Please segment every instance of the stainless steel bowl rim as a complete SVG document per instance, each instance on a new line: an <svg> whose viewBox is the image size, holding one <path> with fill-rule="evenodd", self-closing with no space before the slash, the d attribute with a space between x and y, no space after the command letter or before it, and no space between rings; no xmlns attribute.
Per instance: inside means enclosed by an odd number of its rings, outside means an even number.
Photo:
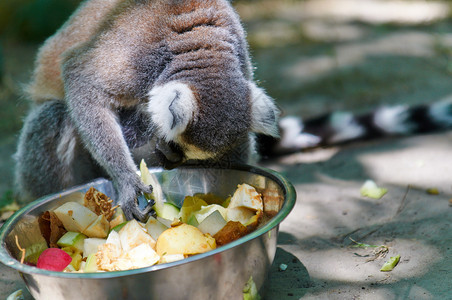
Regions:
<svg viewBox="0 0 452 300"><path fill-rule="evenodd" d="M9 218L0 229L0 240L2 243L0 249L0 262L20 272L31 274L38 274L61 278L98 279L112 278L144 273L169 268L188 263L208 257L245 243L266 233L270 234L272 229L277 226L285 219L292 209L295 203L296 197L296 193L292 184L282 175L277 172L267 168L245 165L239 165L226 168L230 169L249 172L265 176L284 186L285 194L285 200L283 205L279 212L264 225L251 233L237 240L205 253L195 255L179 261L152 266L144 268L122 271L90 273L77 273L50 271L27 265L21 263L9 254L5 247L5 239L9 232L12 225L26 213L33 210L36 206L36 202L45 203L55 194L46 196L36 200L17 211L14 215ZM75 187L58 193L62 195L68 194L80 187ZM189 166L181 168L191 168L202 169L202 166ZM92 184L93 181L87 184Z"/></svg>

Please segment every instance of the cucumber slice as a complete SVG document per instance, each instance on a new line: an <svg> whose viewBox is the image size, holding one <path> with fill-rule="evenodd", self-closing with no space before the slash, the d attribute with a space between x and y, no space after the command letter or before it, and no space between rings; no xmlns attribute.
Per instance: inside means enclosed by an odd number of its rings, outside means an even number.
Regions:
<svg viewBox="0 0 452 300"><path fill-rule="evenodd" d="M154 191L150 194L145 194L145 198L149 200L154 200L155 202L154 206L153 207L156 212L160 211L163 209L164 199L163 192L160 184L157 179L157 178L154 174L150 173L144 160L142 160L140 164L140 168L141 178L143 182L147 185L151 185Z"/></svg>
<svg viewBox="0 0 452 300"><path fill-rule="evenodd" d="M175 219L175 218L179 218L179 214L180 210L177 206L171 203L167 202L164 202L160 211L156 209L157 216L171 221Z"/></svg>
<svg viewBox="0 0 452 300"><path fill-rule="evenodd" d="M57 241L57 245L61 247L70 247L81 252L83 252L84 241L87 237L87 236L81 233L68 231Z"/></svg>

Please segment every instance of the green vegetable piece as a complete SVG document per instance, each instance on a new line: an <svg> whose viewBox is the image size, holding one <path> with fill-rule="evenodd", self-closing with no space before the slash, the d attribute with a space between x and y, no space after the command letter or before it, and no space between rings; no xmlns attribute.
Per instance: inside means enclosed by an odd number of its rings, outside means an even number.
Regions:
<svg viewBox="0 0 452 300"><path fill-rule="evenodd" d="M153 190L151 194L145 194L145 198L149 200L154 200L155 202L154 206L153 207L157 214L163 209L163 205L164 201L163 193L160 185L155 175L150 173L148 168L144 160L142 160L140 164L140 170L141 178L144 184L152 186Z"/></svg>
<svg viewBox="0 0 452 300"><path fill-rule="evenodd" d="M226 208L228 208L229 205L232 197L230 195L221 205Z"/></svg>
<svg viewBox="0 0 452 300"><path fill-rule="evenodd" d="M87 237L87 236L81 233L68 231L57 241L57 245L61 247L71 247L78 251L83 252L84 241Z"/></svg>
<svg viewBox="0 0 452 300"><path fill-rule="evenodd" d="M39 257L42 252L48 248L47 243L45 242L41 242L39 243L33 244L28 247L25 248L25 251L24 262L36 265Z"/></svg>
<svg viewBox="0 0 452 300"><path fill-rule="evenodd" d="M379 199L384 196L387 192L387 189L385 188L378 187L375 182L371 180L367 180L363 185L360 190L361 195L365 197L368 197L374 199Z"/></svg>
<svg viewBox="0 0 452 300"><path fill-rule="evenodd" d="M393 257L392 257L384 264L380 270L380 271L385 272L392 271L394 268L398 263L400 259L400 255L398 255Z"/></svg>
<svg viewBox="0 0 452 300"><path fill-rule="evenodd" d="M188 221L187 224L190 225L197 227L198 227L199 223L196 218L195 215L192 215Z"/></svg>
<svg viewBox="0 0 452 300"><path fill-rule="evenodd" d="M258 293L256 285L251 275L249 279L243 289L243 300L260 300L261 298L259 294Z"/></svg>
<svg viewBox="0 0 452 300"><path fill-rule="evenodd" d="M359 248L363 248L365 249L370 247L371 248L375 248L380 246L367 244L365 243L361 243L356 241L350 237L349 238L350 240L356 244L350 247Z"/></svg>
<svg viewBox="0 0 452 300"><path fill-rule="evenodd" d="M110 232L113 230L117 232L119 232L127 223L128 222L124 222L122 223L117 225L110 230Z"/></svg>
<svg viewBox="0 0 452 300"><path fill-rule="evenodd" d="M96 257L96 253L91 253L93 254L88 255L83 271L86 273L97 272L98 270L97 261L96 263L97 258Z"/></svg>

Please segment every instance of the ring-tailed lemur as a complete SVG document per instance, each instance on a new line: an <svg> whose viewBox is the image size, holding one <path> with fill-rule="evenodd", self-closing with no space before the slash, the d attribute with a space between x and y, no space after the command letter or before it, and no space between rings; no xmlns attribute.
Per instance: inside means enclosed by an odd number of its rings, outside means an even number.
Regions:
<svg viewBox="0 0 452 300"><path fill-rule="evenodd" d="M151 204L143 212L137 207L136 198L139 193L150 193L151 188L143 184L137 174L137 161L144 157L148 164L173 167L186 162L217 164L252 163L256 156L255 134L258 136L259 150L265 155L276 155L313 147L378 135L423 130L415 121L422 117L430 128L451 124L451 102L423 108L388 108L357 118L349 114L334 114L304 123L293 117L282 118L278 123L279 111L271 98L255 84L244 31L237 15L227 0L86 0L57 33L45 42L38 54L33 78L26 91L35 104L24 122L16 155L16 187L22 199L31 199L103 176L109 177L113 182L120 202L128 218L146 219Z"/></svg>
<svg viewBox="0 0 452 300"><path fill-rule="evenodd" d="M136 201L137 194L151 192L151 187L144 185L137 174L136 158L142 154L150 164L172 167L188 161L210 161L216 163L250 163L255 151L253 134L278 135L277 121L278 110L273 101L254 82L245 34L237 14L227 0L89 0L84 2L56 34L48 39L39 50L33 78L27 90L35 105L25 121L16 155L16 183L22 198L35 198L104 175L111 179L117 192L118 200L127 216L143 220L150 209L141 212ZM146 144L133 153L134 138L128 138L130 132L132 136L144 136Z"/></svg>

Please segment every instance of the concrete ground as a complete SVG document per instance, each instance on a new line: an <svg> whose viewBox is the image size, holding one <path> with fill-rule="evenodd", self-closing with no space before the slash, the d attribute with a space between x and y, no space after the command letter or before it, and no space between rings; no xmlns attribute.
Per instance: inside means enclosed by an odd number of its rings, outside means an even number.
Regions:
<svg viewBox="0 0 452 300"><path fill-rule="evenodd" d="M295 186L298 194L297 203L293 211L281 225L278 250L270 279L268 299L452 299L452 184L452 132L373 143L366 143L338 149L330 149L285 157L280 162L268 165L286 175ZM372 179L380 186L388 189L388 193L378 200L360 196L360 188L366 179ZM390 257L400 255L400 263L390 272L381 272L380 268ZM379 246L388 246L386 254L377 252L386 248L358 248L356 242ZM439 194L428 194L431 188L438 189ZM281 263L288 266L285 271L278 270Z"/></svg>
<svg viewBox="0 0 452 300"><path fill-rule="evenodd" d="M283 173L295 186L298 196L294 210L281 225L278 248L267 287L266 299L452 299L452 206L452 131L417 136L393 138L322 149L287 156L262 164ZM387 104L414 104L435 101L452 95L452 23L449 1L385 0L263 0L259 1L237 1L236 5L247 29L252 52L257 67L256 77L281 106L284 112L296 113L305 117L336 110L366 111ZM13 79L22 78L31 68L32 52L5 46L5 66L14 69ZM24 286L19 275L0 265L0 299ZM3 158L10 157L14 150L17 124L13 123L11 132L1 132L0 152ZM369 178L389 191L380 200L361 196L360 187ZM12 160L6 159L0 162L0 189L3 196L11 186ZM382 264L394 255L400 255L400 263L390 272L380 272ZM358 242L379 247L356 247ZM24 99L15 104L24 111ZM18 72L17 61L25 62ZM280 265L288 265L284 272ZM435 188L439 193L428 193ZM3 102L0 112L5 113Z"/></svg>

